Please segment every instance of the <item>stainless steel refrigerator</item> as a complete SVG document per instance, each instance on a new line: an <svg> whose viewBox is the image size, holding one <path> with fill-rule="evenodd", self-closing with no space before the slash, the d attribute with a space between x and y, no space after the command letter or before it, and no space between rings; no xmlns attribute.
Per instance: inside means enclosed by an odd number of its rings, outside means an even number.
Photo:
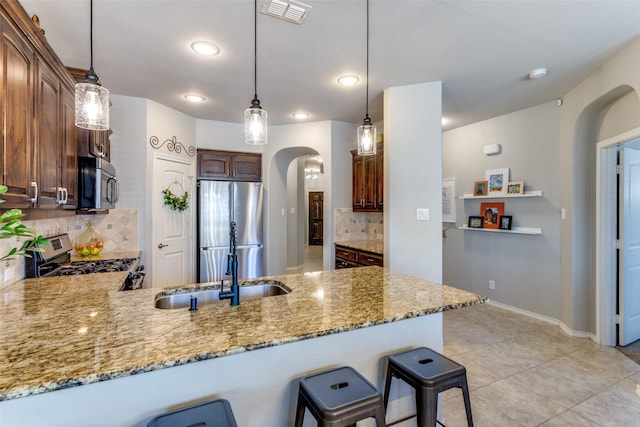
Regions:
<svg viewBox="0 0 640 427"><path fill-rule="evenodd" d="M263 249L262 202L263 195L262 184L257 182L207 181L203 180L198 182L198 234L199 256L198 283L214 282L226 279L227 259L230 242L230 222L235 221L237 226L238 279L259 277L264 275Z"/></svg>

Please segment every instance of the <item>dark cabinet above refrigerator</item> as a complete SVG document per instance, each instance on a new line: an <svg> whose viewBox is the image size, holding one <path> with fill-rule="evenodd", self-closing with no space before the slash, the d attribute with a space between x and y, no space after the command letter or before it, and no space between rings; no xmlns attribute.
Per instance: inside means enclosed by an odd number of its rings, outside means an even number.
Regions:
<svg viewBox="0 0 640 427"><path fill-rule="evenodd" d="M261 154L255 153L230 152L226 151L210 150L204 150L200 149L198 152L198 179L209 180L217 180L238 181L261 182Z"/></svg>

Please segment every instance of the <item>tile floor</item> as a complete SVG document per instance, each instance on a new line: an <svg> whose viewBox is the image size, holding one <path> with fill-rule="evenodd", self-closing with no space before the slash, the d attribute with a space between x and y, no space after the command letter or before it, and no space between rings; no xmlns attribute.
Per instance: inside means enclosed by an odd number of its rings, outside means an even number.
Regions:
<svg viewBox="0 0 640 427"><path fill-rule="evenodd" d="M588 339L570 338L555 325L488 304L478 306L449 311L444 314L444 354L466 366L470 389L474 423L476 427L526 426L563 427L594 427L598 426L625 427L640 426L640 397L635 390L640 381L640 366L614 348L601 346ZM447 427L467 426L464 406L459 389L452 389L443 394L445 423ZM305 246L305 263L298 272L322 270L322 246Z"/></svg>
<svg viewBox="0 0 640 427"><path fill-rule="evenodd" d="M491 426L579 426L583 427L606 426L640 426L640 397L636 392L636 387L640 382L640 366L613 348L599 346L591 340L567 337L557 326L489 304L450 311L444 314L444 354L465 365L470 388L474 425L478 427ZM444 393L444 416L446 427L467 426L460 389L453 389Z"/></svg>
<svg viewBox="0 0 640 427"><path fill-rule="evenodd" d="M297 273L302 273L307 272L318 271L323 270L323 246L315 245L305 245L304 254L304 264L296 268L288 268L286 272L290 274Z"/></svg>

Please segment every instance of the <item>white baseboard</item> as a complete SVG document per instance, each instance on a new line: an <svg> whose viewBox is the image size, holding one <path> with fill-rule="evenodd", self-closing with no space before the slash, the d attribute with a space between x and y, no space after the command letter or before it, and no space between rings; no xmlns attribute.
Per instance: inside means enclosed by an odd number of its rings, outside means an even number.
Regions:
<svg viewBox="0 0 640 427"><path fill-rule="evenodd" d="M595 334L588 332L573 330L559 320L554 318L519 308L494 301L490 301L488 303L513 312L531 317L548 323L556 325L567 335L576 338L587 338L597 342Z"/></svg>

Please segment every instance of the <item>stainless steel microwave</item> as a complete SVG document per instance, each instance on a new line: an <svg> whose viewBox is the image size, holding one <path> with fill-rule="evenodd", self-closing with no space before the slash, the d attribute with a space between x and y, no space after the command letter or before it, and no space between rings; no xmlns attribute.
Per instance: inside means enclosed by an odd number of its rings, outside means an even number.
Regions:
<svg viewBox="0 0 640 427"><path fill-rule="evenodd" d="M79 209L90 210L102 210L115 208L119 197L119 185L114 167L104 159L93 157L78 157L79 166L78 189L79 196L78 205Z"/></svg>

